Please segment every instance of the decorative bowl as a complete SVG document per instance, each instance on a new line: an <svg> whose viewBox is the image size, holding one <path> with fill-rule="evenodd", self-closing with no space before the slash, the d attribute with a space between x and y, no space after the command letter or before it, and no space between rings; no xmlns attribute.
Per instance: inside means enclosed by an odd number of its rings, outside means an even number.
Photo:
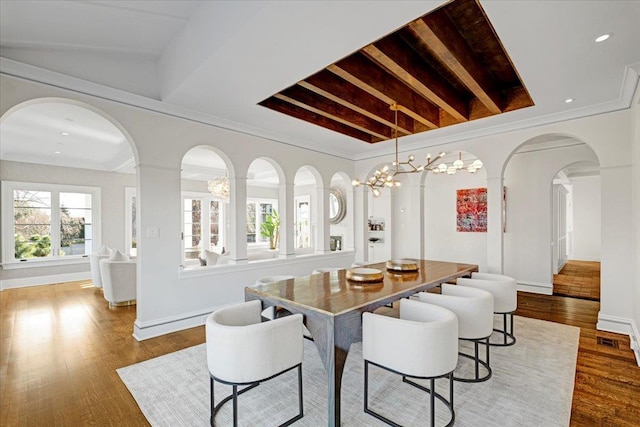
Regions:
<svg viewBox="0 0 640 427"><path fill-rule="evenodd" d="M384 276L382 271L378 269L371 268L357 267L358 268L346 269L346 279L355 282L381 282Z"/></svg>
<svg viewBox="0 0 640 427"><path fill-rule="evenodd" d="M399 259L395 260L390 260L386 262L386 268L389 270L401 272L410 271L416 271L419 269L418 264L415 260L407 259Z"/></svg>

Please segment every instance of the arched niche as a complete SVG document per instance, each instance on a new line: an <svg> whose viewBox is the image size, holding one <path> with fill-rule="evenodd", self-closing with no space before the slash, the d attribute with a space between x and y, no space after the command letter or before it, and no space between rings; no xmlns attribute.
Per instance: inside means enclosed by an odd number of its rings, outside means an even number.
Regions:
<svg viewBox="0 0 640 427"><path fill-rule="evenodd" d="M293 215L294 221L294 240L295 254L300 255L311 254L317 250L321 250L323 242L322 233L325 227L325 221L328 225L328 218L325 218L324 209L325 205L322 178L317 169L312 166L306 165L300 167L296 172L294 179Z"/></svg>
<svg viewBox="0 0 640 427"><path fill-rule="evenodd" d="M233 196L231 192L229 177L233 172L233 166L224 153L212 146L204 145L192 148L183 155L181 166L181 186L182 254L181 265L189 266L221 264L223 260L217 255L222 255L228 247L229 234L226 225L229 220L229 202Z"/></svg>
<svg viewBox="0 0 640 427"><path fill-rule="evenodd" d="M557 242L554 233L554 204L557 199L558 187L554 187L554 179L562 169L579 162L587 162L592 165L599 164L598 157L592 148L578 138L563 134L546 134L537 136L526 141L513 151L504 169L503 184L506 189L506 210L503 239L504 251L504 273L517 278L521 288L540 293L551 294L553 290L553 282L554 246Z"/></svg>

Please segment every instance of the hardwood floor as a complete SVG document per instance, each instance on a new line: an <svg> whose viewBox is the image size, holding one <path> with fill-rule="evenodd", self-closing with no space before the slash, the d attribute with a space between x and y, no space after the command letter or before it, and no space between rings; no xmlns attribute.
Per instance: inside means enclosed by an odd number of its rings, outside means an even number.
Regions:
<svg viewBox="0 0 640 427"><path fill-rule="evenodd" d="M115 371L115 369L204 342L204 327L195 328L140 342L131 336L136 306L109 309L99 290L93 288L89 282L73 282L55 285L0 291L0 426L69 426L88 425L147 426L147 422ZM640 369L636 365L626 336L595 331L599 302L569 298L520 293L518 315L579 326L581 331L571 422L571 426L638 426L640 418ZM618 349L597 343L599 336L619 341Z"/></svg>
<svg viewBox="0 0 640 427"><path fill-rule="evenodd" d="M554 295L567 296L592 300L596 301L600 301L600 262L580 261L569 260L558 274L554 275L553 280L553 291Z"/></svg>

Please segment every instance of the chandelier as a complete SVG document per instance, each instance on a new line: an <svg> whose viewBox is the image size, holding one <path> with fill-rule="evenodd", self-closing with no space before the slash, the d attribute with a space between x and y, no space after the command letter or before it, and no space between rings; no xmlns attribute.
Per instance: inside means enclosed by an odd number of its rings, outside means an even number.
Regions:
<svg viewBox="0 0 640 427"><path fill-rule="evenodd" d="M459 152L458 159L449 165L445 163L440 163L437 167L428 169L436 174L441 173L445 173L450 175L454 175L458 170L465 170L471 173L475 173L475 172L483 167L483 164L481 160L477 159L471 163L465 166L461 158L461 152Z"/></svg>
<svg viewBox="0 0 640 427"><path fill-rule="evenodd" d="M356 179L352 181L353 186L367 185L372 191L375 198L381 194L380 189L386 187L397 187L401 186L401 182L396 179L397 175L403 174L418 173L426 170L430 170L434 171L434 169L429 168L436 160L444 156L444 152L439 153L436 157L432 159L430 154L426 154L426 165L417 166L413 163L415 159L413 155L409 155L407 161L399 162L398 141L398 112L402 107L397 104L391 104L390 109L395 112L395 161L393 161L392 166L386 165L381 169L376 171L368 180L363 183Z"/></svg>
<svg viewBox="0 0 640 427"><path fill-rule="evenodd" d="M225 176L214 178L208 181L208 190L212 195L214 201L229 203L230 199L230 192L229 177Z"/></svg>

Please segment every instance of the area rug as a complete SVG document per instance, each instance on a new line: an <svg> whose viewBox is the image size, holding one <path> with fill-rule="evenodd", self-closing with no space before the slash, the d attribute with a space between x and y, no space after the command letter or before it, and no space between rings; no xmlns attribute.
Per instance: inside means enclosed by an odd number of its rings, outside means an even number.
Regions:
<svg viewBox="0 0 640 427"><path fill-rule="evenodd" d="M491 347L492 378L482 383L454 383L455 395L456 426L569 426L579 335L579 328L515 316L516 345L509 347ZM209 380L205 344L196 346L119 369L118 373L152 426L209 426ZM276 426L297 413L297 374L294 370L273 379L240 396L239 401L239 424L245 426ZM402 382L401 378L375 367L370 367L370 400L372 408L404 426L424 425L429 415L428 394ZM304 417L293 425L315 427L327 425L327 394L326 375L314 344L305 339L303 370ZM363 367L361 343L355 343L349 353L342 382L342 425L361 427L386 425L363 412ZM229 401L215 418L219 426L231 425L231 405ZM473 364L465 358L460 358L456 375L472 375ZM446 408L437 401L436 410L439 425L445 424L449 418ZM230 387L216 384L216 403L230 392ZM448 397L447 380L438 380L437 390ZM461 350L469 351L470 347L461 344Z"/></svg>

